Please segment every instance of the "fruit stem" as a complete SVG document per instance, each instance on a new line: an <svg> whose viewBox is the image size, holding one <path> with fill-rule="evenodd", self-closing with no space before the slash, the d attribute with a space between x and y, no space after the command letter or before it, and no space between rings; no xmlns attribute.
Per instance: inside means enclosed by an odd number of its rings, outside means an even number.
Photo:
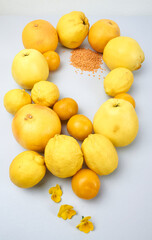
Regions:
<svg viewBox="0 0 152 240"><path fill-rule="evenodd" d="M118 103L113 106L115 107L119 107L119 103Z"/></svg>
<svg viewBox="0 0 152 240"><path fill-rule="evenodd" d="M25 53L24 56L28 56L29 54L30 53Z"/></svg>

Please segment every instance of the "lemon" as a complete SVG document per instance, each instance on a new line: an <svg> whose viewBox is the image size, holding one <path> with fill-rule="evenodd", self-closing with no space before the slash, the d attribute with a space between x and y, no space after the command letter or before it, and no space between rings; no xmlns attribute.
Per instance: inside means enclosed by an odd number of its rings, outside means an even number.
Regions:
<svg viewBox="0 0 152 240"><path fill-rule="evenodd" d="M32 89L31 94L32 99L34 103L45 106L49 107L53 106L58 99L59 97L59 90L57 86L54 83L46 81L41 81L37 83L36 83Z"/></svg>
<svg viewBox="0 0 152 240"><path fill-rule="evenodd" d="M14 115L19 109L25 105L30 104L32 102L31 97L24 89L20 90L22 89L13 89L9 91L5 94L4 99L4 106L8 112Z"/></svg>
<svg viewBox="0 0 152 240"><path fill-rule="evenodd" d="M30 151L24 151L15 157L10 166L9 171L9 175L12 182L17 186L23 188L28 188L32 187L41 181L45 174L46 170L46 168L44 162L44 157L37 153L38 152Z"/></svg>
<svg viewBox="0 0 152 240"><path fill-rule="evenodd" d="M51 138L47 144L45 150L45 160L46 166L51 173L56 176L61 178L65 178L73 176L77 171L81 169L83 162L83 155L80 147L77 141L72 137L64 135L55 135L55 137Z"/></svg>
<svg viewBox="0 0 152 240"><path fill-rule="evenodd" d="M109 73L105 78L104 81L104 88L106 93L111 96L114 96L120 93L128 92L134 80L134 78L133 74L129 69L120 67L118 68L116 68L110 72Z"/></svg>
<svg viewBox="0 0 152 240"><path fill-rule="evenodd" d="M117 168L118 162L118 156L115 148L109 139L102 135L98 134L90 134L84 141L82 144L82 153L83 151L85 161L88 167L95 172L100 175L107 175L111 173Z"/></svg>

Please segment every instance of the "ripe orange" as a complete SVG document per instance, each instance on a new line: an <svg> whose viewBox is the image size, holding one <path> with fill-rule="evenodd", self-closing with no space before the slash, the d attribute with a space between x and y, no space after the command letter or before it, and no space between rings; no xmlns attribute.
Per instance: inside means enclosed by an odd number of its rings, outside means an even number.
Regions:
<svg viewBox="0 0 152 240"><path fill-rule="evenodd" d="M38 50L39 51L42 53L46 52L50 50L55 50L58 44L58 38L56 30L48 21L39 19L40 20L35 20L28 23L24 28L22 34L22 39L24 47L29 49L29 48Z"/></svg>
<svg viewBox="0 0 152 240"><path fill-rule="evenodd" d="M67 129L70 135L79 140L84 140L88 135L92 133L93 128L92 123L86 116L79 114L72 116L69 120L67 124Z"/></svg>
<svg viewBox="0 0 152 240"><path fill-rule="evenodd" d="M119 27L114 21L107 19L101 19L93 24L90 29L89 32L88 36L88 40L91 46L95 51L100 52L102 53L104 48L110 39L120 36L120 31Z"/></svg>
<svg viewBox="0 0 152 240"><path fill-rule="evenodd" d="M60 64L60 58L58 54L59 53L57 53L53 51L48 51L43 54L47 61L49 68L50 71L54 71L57 70Z"/></svg>
<svg viewBox="0 0 152 240"><path fill-rule="evenodd" d="M121 99L125 100L131 103L135 109L135 104L136 106L134 98L130 95L127 93L119 93L121 94L117 94L114 98Z"/></svg>
<svg viewBox="0 0 152 240"><path fill-rule="evenodd" d="M91 170L89 169L81 169L73 176L71 184L72 184L72 188L75 194L79 197L85 199L90 199L94 198L98 194L100 187L100 180L97 174Z"/></svg>
<svg viewBox="0 0 152 240"><path fill-rule="evenodd" d="M77 114L78 110L78 105L74 99L70 98L64 98L58 101L54 104L53 109L57 114L62 121L70 119L73 115Z"/></svg>

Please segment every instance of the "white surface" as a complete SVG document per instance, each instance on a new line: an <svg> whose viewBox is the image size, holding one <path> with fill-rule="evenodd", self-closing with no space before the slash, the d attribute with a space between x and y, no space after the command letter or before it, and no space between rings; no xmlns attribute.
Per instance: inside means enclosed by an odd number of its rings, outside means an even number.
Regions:
<svg viewBox="0 0 152 240"><path fill-rule="evenodd" d="M77 10L78 11L83 11L86 15L90 14L96 16L100 14L100 16L109 14L112 15L152 15L152 0L146 0L143 1L139 0L103 0L78 0L74 1L68 0L26 0L0 0L0 15L10 14L23 15L30 15L37 14L50 15L50 16L58 14L61 16L66 13Z"/></svg>
<svg viewBox="0 0 152 240"><path fill-rule="evenodd" d="M6 112L3 106L3 99L4 95L8 90L19 87L12 78L11 73L11 65L14 57L19 51L23 49L21 38L22 28L34 17L0 17L0 62L1 70L0 103L1 120L0 129L0 159L1 163L0 172L0 240L24 240L59 239L74 240L79 239L126 240L152 240L152 234L151 226L152 220L152 168L151 133L152 135L151 120L152 115L151 108L152 99L151 94L152 85L151 48L152 31L151 31L152 17L117 17L113 18L118 24L121 30L121 34L135 38L144 50L146 59L141 69L134 73L135 80L129 93L136 99L136 109L139 119L139 132L135 141L129 146L122 148L118 148L119 162L118 169L112 174L101 178L101 187L99 195L95 199L88 201L82 200L76 197L72 191L70 184L70 179L60 179L53 176L48 172L42 182L35 187L27 190L18 188L10 182L8 173L10 164L14 157L24 150L15 140L12 134L11 127L12 116ZM49 80L57 84L61 93L61 97L73 97L79 103L79 113L86 114L92 121L95 112L102 103L108 98L105 94L103 88L103 77L99 81L97 73L96 77L88 76L88 73L82 74L76 74L74 68L69 64L70 50L65 49L58 47L57 51L59 52L61 59L61 66L59 70L49 76ZM78 214L71 220L65 221L57 217L57 213L61 204L72 204ZM75 228L81 219L81 216L88 216L92 216L92 221L95 227L95 230L86 235ZM59 183L63 190L63 194L61 203L57 204L52 201L48 192L49 188ZM42 17L56 26L58 18ZM97 18L89 18L91 24L97 20ZM63 126L63 133L67 132ZM86 40L84 46L88 46ZM104 74L108 74L108 69Z"/></svg>

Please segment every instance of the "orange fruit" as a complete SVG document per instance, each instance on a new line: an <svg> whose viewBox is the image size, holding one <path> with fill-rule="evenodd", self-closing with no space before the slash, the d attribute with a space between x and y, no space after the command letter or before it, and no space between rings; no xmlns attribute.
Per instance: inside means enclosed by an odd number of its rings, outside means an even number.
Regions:
<svg viewBox="0 0 152 240"><path fill-rule="evenodd" d="M93 128L92 123L86 116L79 114L72 116L69 120L67 124L67 129L70 135L79 140L84 140L88 135L92 133Z"/></svg>
<svg viewBox="0 0 152 240"><path fill-rule="evenodd" d="M50 50L54 51L57 47L58 43L58 38L56 30L48 21L39 19L40 20L35 20L28 23L24 28L22 34L22 39L24 47L29 49L29 48L38 50L39 51L42 53L46 52Z"/></svg>
<svg viewBox="0 0 152 240"><path fill-rule="evenodd" d="M49 68L50 71L54 71L57 70L60 64L60 58L58 54L59 53L57 53L53 51L50 51L46 52L43 54L47 61Z"/></svg>
<svg viewBox="0 0 152 240"><path fill-rule="evenodd" d="M135 109L135 104L136 106L134 98L130 95L127 93L119 93L121 94L117 94L114 98L121 99L125 100L131 103Z"/></svg>
<svg viewBox="0 0 152 240"><path fill-rule="evenodd" d="M104 48L108 42L110 40L116 37L120 36L120 31L119 27L114 21L107 19L101 19L93 24L90 29L89 32L88 36L88 40L91 46L95 51L100 52L102 53Z"/></svg>
<svg viewBox="0 0 152 240"><path fill-rule="evenodd" d="M64 98L58 101L54 104L53 109L57 114L61 120L66 120L70 119L73 115L77 114L78 110L78 105L74 99L70 98Z"/></svg>
<svg viewBox="0 0 152 240"><path fill-rule="evenodd" d="M97 196L98 193L100 188L100 180L97 174L91 170L89 169L82 169L78 171L72 178L71 185L72 183L72 188L75 194L80 198L87 199L91 199Z"/></svg>

